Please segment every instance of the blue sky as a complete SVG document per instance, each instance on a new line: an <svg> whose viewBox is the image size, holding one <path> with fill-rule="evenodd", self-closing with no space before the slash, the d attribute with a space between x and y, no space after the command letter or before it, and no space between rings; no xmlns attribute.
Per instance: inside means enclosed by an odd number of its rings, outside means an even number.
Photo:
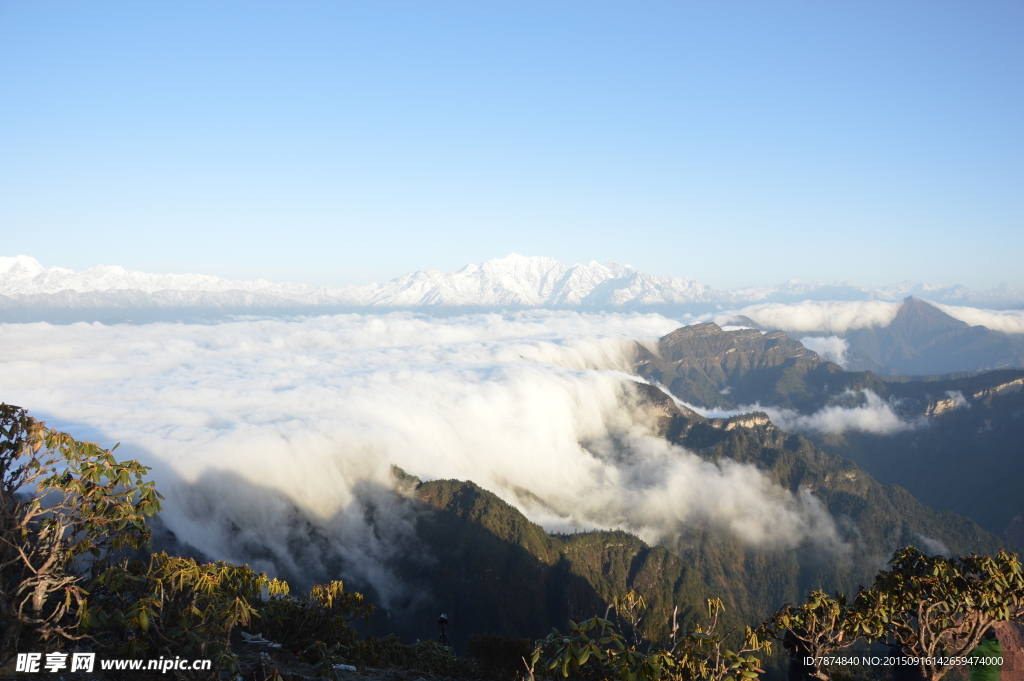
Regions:
<svg viewBox="0 0 1024 681"><path fill-rule="evenodd" d="M449 269L514 252L570 262L613 259L658 274L687 275L719 287L775 283L790 278L882 284L907 278L988 289L1002 281L1024 288L1024 4L1017 2L647 2L162 2L20 2L0 1L0 228L4 255L29 254L44 263L80 269L104 262L144 270L339 284L381 281L414 269Z"/></svg>

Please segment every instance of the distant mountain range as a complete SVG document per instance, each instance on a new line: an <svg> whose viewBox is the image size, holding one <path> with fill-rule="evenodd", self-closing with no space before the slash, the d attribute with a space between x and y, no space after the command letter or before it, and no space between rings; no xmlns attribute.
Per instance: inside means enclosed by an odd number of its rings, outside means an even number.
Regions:
<svg viewBox="0 0 1024 681"><path fill-rule="evenodd" d="M878 289L842 282L826 285L790 281L778 286L725 291L713 289L691 279L649 275L615 262L568 266L549 258L512 255L452 272L420 271L381 284L338 288L272 283L265 280L233 281L206 275L149 274L106 265L78 272L57 267L45 268L31 257L0 258L0 322L131 322L216 320L231 315L303 315L408 311L440 315L536 309L625 312L655 312L692 322L713 319L719 323L783 331L796 338L834 336L843 357L830 357L849 369L870 370L881 375L918 375L1024 367L1024 312L1014 310L992 311L968 306L1024 307L1024 294L1004 286L989 292L972 291L960 286L944 288L907 282Z"/></svg>
<svg viewBox="0 0 1024 681"><path fill-rule="evenodd" d="M725 331L712 322L683 327L661 338L655 346L636 344L635 373L667 387L672 394L689 405L732 412L762 409L790 410L789 423L811 425L813 414L838 416L871 406L871 400L901 426L894 428L803 429L818 448L854 461L883 484L899 483L928 505L966 515L988 530L1018 544L1024 544L1024 467L1020 466L1024 436L1024 369L1011 369L929 379L907 377L883 379L870 371L849 371L824 360L778 330L764 334L751 329ZM951 337L944 321L931 319L939 311L929 305L911 301L904 305L904 319L894 322L892 335L908 343L887 345L903 351L913 343L927 348L929 338L964 348L1006 337L999 333L989 338L981 327L956 327ZM923 315L937 326L921 340L912 338L914 332L930 328L915 317Z"/></svg>
<svg viewBox="0 0 1024 681"><path fill-rule="evenodd" d="M697 314L761 303L789 303L797 301L897 301L911 295L946 304L1005 309L1024 307L1024 293L1004 285L989 291L974 291L961 286L944 287L908 282L877 288L842 281L827 285L791 280L776 286L746 288L729 291L713 289L690 278L651 275L615 262L566 265L548 257L513 256L472 264L454 272L415 271L382 284L342 287L315 287L262 280L234 281L206 275L182 274L150 274L104 265L78 272L58 267L45 268L29 256L0 257L0 321L111 321L222 314L289 314L384 310L465 311L529 309L634 310Z"/></svg>

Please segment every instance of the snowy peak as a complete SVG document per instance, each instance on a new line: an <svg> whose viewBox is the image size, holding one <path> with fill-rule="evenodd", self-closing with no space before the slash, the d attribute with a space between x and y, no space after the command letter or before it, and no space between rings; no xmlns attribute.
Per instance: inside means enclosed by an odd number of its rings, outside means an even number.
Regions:
<svg viewBox="0 0 1024 681"><path fill-rule="evenodd" d="M32 293L46 290L55 292L63 289L62 285L53 283L64 280L75 274L72 270L56 267L45 269L36 259L23 255L19 255L15 257L0 257L0 293Z"/></svg>
<svg viewBox="0 0 1024 681"><path fill-rule="evenodd" d="M1008 286L989 292L972 291L961 286L947 287L904 282L878 289L840 280L830 285L790 280L778 285L725 291L717 290L686 277L652 276L627 265L613 262L566 265L552 258L514 255L470 265L454 272L414 271L379 285L316 288L297 284L229 280L210 275L145 273L102 264L79 272L59 267L46 268L29 256L0 257L0 311L20 310L19 314L4 314L0 320L46 318L46 309L149 310L172 308L239 313L284 312L321 313L330 310L405 309L418 310L487 310L531 308L628 310L643 309L674 313L704 313L725 307L738 308L754 304L811 301L898 301L910 294L947 304L1005 308L1024 304L1024 295Z"/></svg>
<svg viewBox="0 0 1024 681"><path fill-rule="evenodd" d="M408 274L381 285L374 296L371 305L378 307L596 307L604 305L625 305L633 302L642 303L640 294L655 289L667 295L654 296L660 301L679 297L679 292L692 289L693 280L646 276L629 266L613 262L566 265L554 259L543 257L527 257L514 254L504 258L489 260L477 265L469 265L455 272L420 271Z"/></svg>
<svg viewBox="0 0 1024 681"><path fill-rule="evenodd" d="M45 272L45 268L33 258L23 255L19 255L14 257L0 257L0 277L32 278ZM70 270L62 270L66 272L70 272Z"/></svg>
<svg viewBox="0 0 1024 681"><path fill-rule="evenodd" d="M719 294L690 279L647 275L630 266L613 262L566 265L552 258L514 255L469 265L455 272L415 271L379 285L340 288L324 287L317 289L301 285L273 284L264 280L234 281L207 275L185 274L149 274L103 264L80 272L57 267L45 268L28 255L0 259L0 296L61 296L71 306L73 294L101 294L113 301L125 300L129 291L158 297L154 304L165 305L169 299L195 301L197 295L175 296L171 292L197 294L254 294L255 298L246 298L248 306L295 304L383 308L505 308L554 307L571 308L632 307L670 304L711 303Z"/></svg>
<svg viewBox="0 0 1024 681"><path fill-rule="evenodd" d="M230 291L261 292L284 294L312 295L316 289L307 285L287 283L275 284L264 279L250 280L230 280L211 275L191 274L155 274L129 270L119 266L101 265L78 272L60 267L45 268L33 258L20 255L15 257L0 257L0 295L44 295L68 292L83 293L104 293L120 291L137 291L147 294L166 292L221 293Z"/></svg>
<svg viewBox="0 0 1024 681"><path fill-rule="evenodd" d="M185 274L152 274L127 270L120 266L100 265L80 272L58 267L45 268L33 258L20 255L15 257L0 257L0 295L15 295L53 294L68 291L80 293L134 290L150 293L161 291L189 291L216 292L232 290L257 291L276 287L266 280L246 281L232 281L209 275Z"/></svg>

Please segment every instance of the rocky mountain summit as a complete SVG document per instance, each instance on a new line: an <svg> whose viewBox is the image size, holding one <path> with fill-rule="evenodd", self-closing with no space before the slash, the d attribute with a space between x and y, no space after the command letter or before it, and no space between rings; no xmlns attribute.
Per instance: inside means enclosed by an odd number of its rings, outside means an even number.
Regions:
<svg viewBox="0 0 1024 681"><path fill-rule="evenodd" d="M850 389L885 389L882 380L866 374L845 371L839 366L823 359L781 331L760 332L754 329L724 330L715 323L704 323L681 328L661 338L653 349L638 343L634 371L639 375L663 384L675 395L685 402L708 408L732 408L742 405L762 404L807 410L819 409L832 397Z"/></svg>

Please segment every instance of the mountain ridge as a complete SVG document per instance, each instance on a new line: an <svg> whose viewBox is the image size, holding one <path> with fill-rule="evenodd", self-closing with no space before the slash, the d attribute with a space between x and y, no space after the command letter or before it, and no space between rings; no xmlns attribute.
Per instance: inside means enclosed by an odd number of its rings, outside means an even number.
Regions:
<svg viewBox="0 0 1024 681"><path fill-rule="evenodd" d="M74 297L62 293L93 294L93 307L153 306L176 307L188 306L165 293L170 291L208 293L200 302L207 307L232 306L238 291L253 294L243 306L276 308L302 306L377 309L492 308L589 308L640 309L676 306L711 312L716 306L811 300L872 300L893 302L909 295L925 296L935 302L981 304L997 307L1024 306L1024 293L1003 285L985 293L958 285L947 287L906 282L880 287L870 287L845 281L823 284L792 279L778 285L724 290L715 289L690 278L648 274L616 262L565 265L553 258L513 255L469 265L451 273L432 270L410 272L381 284L335 287L272 282L265 280L229 280L209 275L185 274L152 274L103 265L78 272L60 267L46 268L29 256L0 257L0 309L24 304L63 307L75 304ZM128 291L144 294L128 301Z"/></svg>

